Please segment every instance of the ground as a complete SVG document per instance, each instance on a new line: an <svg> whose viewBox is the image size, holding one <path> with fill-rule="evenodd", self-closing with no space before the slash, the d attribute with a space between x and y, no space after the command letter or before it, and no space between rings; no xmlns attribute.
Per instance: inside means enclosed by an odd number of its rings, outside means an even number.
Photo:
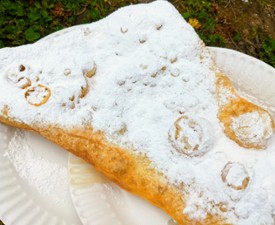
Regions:
<svg viewBox="0 0 275 225"><path fill-rule="evenodd" d="M275 0L171 0L170 2L176 6L185 19L192 23L201 37L207 45L231 48L253 56L262 60L275 67ZM33 42L44 36L57 30L77 24L92 22L106 16L121 6L143 2L143 3L153 1L151 0L78 0L74 1L66 0L43 0L39 1L29 0L1 0L0 5L0 47L9 46L15 46Z"/></svg>
<svg viewBox="0 0 275 225"><path fill-rule="evenodd" d="M191 16L198 19L202 25L197 31L208 45L218 46L230 48L243 52L263 60L275 67L275 0L235 0L199 1L189 0L185 1L175 0L173 2L181 12L192 12Z"/></svg>
<svg viewBox="0 0 275 225"><path fill-rule="evenodd" d="M191 23L207 45L231 48L240 51L258 58L275 67L275 0L175 0L169 1L175 5L185 19ZM77 0L73 1L67 0L43 0L39 1L31 0L0 0L0 48L20 45L33 42L54 31L77 24L92 22L108 15L119 7L130 4L151 2L148 0Z"/></svg>

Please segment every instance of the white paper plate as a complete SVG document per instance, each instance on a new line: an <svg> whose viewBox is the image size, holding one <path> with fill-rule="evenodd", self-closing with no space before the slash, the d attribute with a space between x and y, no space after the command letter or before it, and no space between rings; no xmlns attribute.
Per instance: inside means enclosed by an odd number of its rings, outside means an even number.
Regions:
<svg viewBox="0 0 275 225"><path fill-rule="evenodd" d="M175 224L165 213L141 199L133 195L128 193L103 177L89 165L82 160L70 154L69 159L69 166L70 189L75 208L81 220L84 225L173 225ZM233 50L209 47L209 49L220 70L229 76L238 90L244 95L253 101L257 98L257 102L271 110L275 105L275 93L275 69L268 65L254 58Z"/></svg>
<svg viewBox="0 0 275 225"><path fill-rule="evenodd" d="M230 77L233 84L242 96L243 95L250 100L269 109L275 118L275 69L269 65L255 58L239 52L234 50L214 47L208 47L216 63L223 73Z"/></svg>
<svg viewBox="0 0 275 225"><path fill-rule="evenodd" d="M14 128L8 127L0 124L0 219L7 225L72 225L70 224L80 225L81 223L77 214L74 208L69 193L67 198L64 201L57 204L55 199L51 199L51 194L47 195L48 196L43 195L33 187L25 180L20 177L14 166L6 155L8 145L17 130ZM50 162L57 162L66 167L67 167L68 157L68 153L48 141L37 135L26 131L22 131L24 136L25 136L28 144L36 154Z"/></svg>
<svg viewBox="0 0 275 225"><path fill-rule="evenodd" d="M70 154L69 159L69 171L71 195L76 209L83 224L86 225L158 225L174 225L171 219L159 209L151 205L145 201L123 190L102 176L91 166L81 159Z"/></svg>

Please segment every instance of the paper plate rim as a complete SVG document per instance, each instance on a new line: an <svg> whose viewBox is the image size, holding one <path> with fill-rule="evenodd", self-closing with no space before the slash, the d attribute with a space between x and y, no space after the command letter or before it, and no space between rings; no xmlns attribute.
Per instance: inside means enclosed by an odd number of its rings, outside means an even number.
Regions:
<svg viewBox="0 0 275 225"><path fill-rule="evenodd" d="M54 212L57 214L54 214L47 209L41 199L38 198L39 194L35 195L33 194L33 190L27 186L22 183L24 183L19 176L12 164L5 155L8 146L7 137L8 132L12 132L16 130L16 128L9 127L2 124L0 124L0 193L0 218L5 224L20 225L27 225L31 224L42 225L71 225L75 224L64 220L64 216L63 216L58 212ZM64 207L60 204L59 206L61 211L68 211L68 209ZM69 211L74 213L74 207L75 206L71 205ZM77 222L79 218L74 217ZM52 204L49 200L49 205ZM76 212L74 216L77 216ZM54 199L51 201L54 202Z"/></svg>

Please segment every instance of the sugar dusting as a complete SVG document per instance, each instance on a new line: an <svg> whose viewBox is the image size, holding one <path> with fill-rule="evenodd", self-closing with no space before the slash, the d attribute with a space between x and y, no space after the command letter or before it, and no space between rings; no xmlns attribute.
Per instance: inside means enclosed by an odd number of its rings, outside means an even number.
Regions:
<svg viewBox="0 0 275 225"><path fill-rule="evenodd" d="M262 113L262 115L259 114L259 112L249 112L251 113L246 113L239 116L240 117L233 118L231 127L237 137L246 142L261 145L266 144L261 142L267 142L268 139L272 136L273 132L272 126L272 122L269 115L266 113Z"/></svg>
<svg viewBox="0 0 275 225"><path fill-rule="evenodd" d="M229 89L224 87L220 87L218 92L219 104L219 105L223 107L224 106L228 104L229 102L236 98L236 94L234 93L230 90Z"/></svg>
<svg viewBox="0 0 275 225"><path fill-rule="evenodd" d="M66 167L54 162L48 160L43 158L39 155L29 146L25 136L22 131L16 130L15 134L9 143L7 152L6 154L8 158L12 163L20 178L27 182L29 186L33 188L42 196L46 198L53 204L65 204L69 196L68 183L68 172Z"/></svg>
<svg viewBox="0 0 275 225"><path fill-rule="evenodd" d="M28 124L37 122L47 124L53 123L68 128L91 123L94 128L105 132L109 140L123 147L131 147L137 152L147 155L155 168L163 172L172 184L177 185L185 184L186 190L182 193L188 203L183 212L195 220L204 219L208 213L222 216L230 222L238 225L255 224L274 224L272 217L275 213L275 181L274 176L275 146L272 142L266 151L245 150L226 138L216 116L218 108L215 93L215 74L211 69L213 65L210 55L190 25L186 23L172 5L165 1L157 1L151 4L132 6L121 9L99 22L74 28L52 38L43 40L35 44L11 49L7 48L0 50L0 66L2 75L0 79L0 96L6 96L0 99L0 109L7 103L10 107L10 115ZM50 88L52 95L46 103L38 107L31 106L24 97L26 90L18 87L17 82L21 76L27 77L36 88L40 83ZM228 171L226 179L222 179L222 171L229 162L241 165ZM237 190L231 187L240 186L247 175L250 180L245 189ZM193 120L178 125L175 130L175 123L180 117L187 117ZM96 72L94 76L86 78L85 73L93 68L96 63ZM186 155L176 150L174 141L179 145L188 150ZM224 104L233 97L225 90L223 94ZM89 92L82 98L82 91L88 81ZM193 151L201 150L203 154L192 154ZM26 69L21 72L19 68L23 64ZM187 124L190 129L183 129ZM258 203L261 207L256 207Z"/></svg>

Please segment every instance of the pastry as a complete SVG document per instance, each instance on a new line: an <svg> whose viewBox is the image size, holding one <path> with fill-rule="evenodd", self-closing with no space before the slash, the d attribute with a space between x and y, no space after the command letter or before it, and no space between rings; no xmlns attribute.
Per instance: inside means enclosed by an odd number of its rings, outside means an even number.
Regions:
<svg viewBox="0 0 275 225"><path fill-rule="evenodd" d="M100 172L126 190L143 198L167 212L179 225L192 224L274 224L275 204L275 192L274 165L275 155L273 142L274 122L268 111L240 97L226 76L220 73L211 58L210 54L191 26L184 21L182 17L168 1L156 1L152 3L130 6L120 9L104 19L95 23L74 27L33 44L14 48L5 48L0 50L0 122L36 132L90 163Z"/></svg>

